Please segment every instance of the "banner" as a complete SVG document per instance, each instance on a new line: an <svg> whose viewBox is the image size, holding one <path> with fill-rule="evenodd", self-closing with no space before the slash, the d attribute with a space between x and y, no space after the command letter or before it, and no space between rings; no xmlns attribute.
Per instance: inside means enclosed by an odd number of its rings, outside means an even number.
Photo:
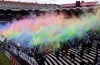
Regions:
<svg viewBox="0 0 100 65"><path fill-rule="evenodd" d="M31 65L38 65L38 64L34 58L29 56L23 52L22 51L18 51L14 46L8 45L11 47L6 49L8 49L12 52L17 56L18 56L29 63ZM11 55L10 56L9 52L6 51L6 54L9 59L10 59Z"/></svg>

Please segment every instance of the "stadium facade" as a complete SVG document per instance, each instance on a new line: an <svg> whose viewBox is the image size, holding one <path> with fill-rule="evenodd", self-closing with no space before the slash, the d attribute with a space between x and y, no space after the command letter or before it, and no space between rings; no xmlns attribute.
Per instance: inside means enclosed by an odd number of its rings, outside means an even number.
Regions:
<svg viewBox="0 0 100 65"><path fill-rule="evenodd" d="M45 10L50 9L54 9L59 7L59 5L53 4L46 4L32 3L21 2L7 1L0 1L0 9L4 9L4 10L8 9L15 10L23 10L21 9L28 10L33 10L38 9L43 10L41 9Z"/></svg>

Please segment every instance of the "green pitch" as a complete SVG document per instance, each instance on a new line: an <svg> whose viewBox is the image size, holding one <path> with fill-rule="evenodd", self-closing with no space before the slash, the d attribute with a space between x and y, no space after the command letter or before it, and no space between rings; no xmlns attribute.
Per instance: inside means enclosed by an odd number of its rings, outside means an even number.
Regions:
<svg viewBox="0 0 100 65"><path fill-rule="evenodd" d="M4 53L0 51L0 65L11 65L10 60L6 57Z"/></svg>

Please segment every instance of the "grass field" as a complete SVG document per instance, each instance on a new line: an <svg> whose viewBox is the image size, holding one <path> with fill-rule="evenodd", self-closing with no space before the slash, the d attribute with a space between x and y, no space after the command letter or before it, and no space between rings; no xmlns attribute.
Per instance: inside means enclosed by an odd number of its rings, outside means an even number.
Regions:
<svg viewBox="0 0 100 65"><path fill-rule="evenodd" d="M4 53L0 51L0 65L11 65L10 61L9 60L5 55Z"/></svg>

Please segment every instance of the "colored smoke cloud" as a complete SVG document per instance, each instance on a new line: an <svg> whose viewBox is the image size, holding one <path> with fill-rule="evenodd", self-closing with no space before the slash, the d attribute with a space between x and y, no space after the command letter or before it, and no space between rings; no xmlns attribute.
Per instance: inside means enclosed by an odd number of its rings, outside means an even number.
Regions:
<svg viewBox="0 0 100 65"><path fill-rule="evenodd" d="M99 29L100 23L100 12L99 10L95 13L97 14L88 14L85 16L80 16L80 18L78 18L74 16L71 17L73 18L65 18L64 15L60 14L62 15L54 15L53 13L51 14L47 14L43 16L36 17L32 18L34 17L28 17L22 20L13 20L13 23L9 23L3 26L4 25L0 25L0 30L1 34L8 38L8 39L12 39L21 44L26 46L33 47L35 45L43 45L50 44L55 46L56 47L60 47L60 46L59 42L62 41L66 40L73 39L76 37L81 37L85 35L87 31L91 30L92 29ZM55 42L57 43L52 43Z"/></svg>

